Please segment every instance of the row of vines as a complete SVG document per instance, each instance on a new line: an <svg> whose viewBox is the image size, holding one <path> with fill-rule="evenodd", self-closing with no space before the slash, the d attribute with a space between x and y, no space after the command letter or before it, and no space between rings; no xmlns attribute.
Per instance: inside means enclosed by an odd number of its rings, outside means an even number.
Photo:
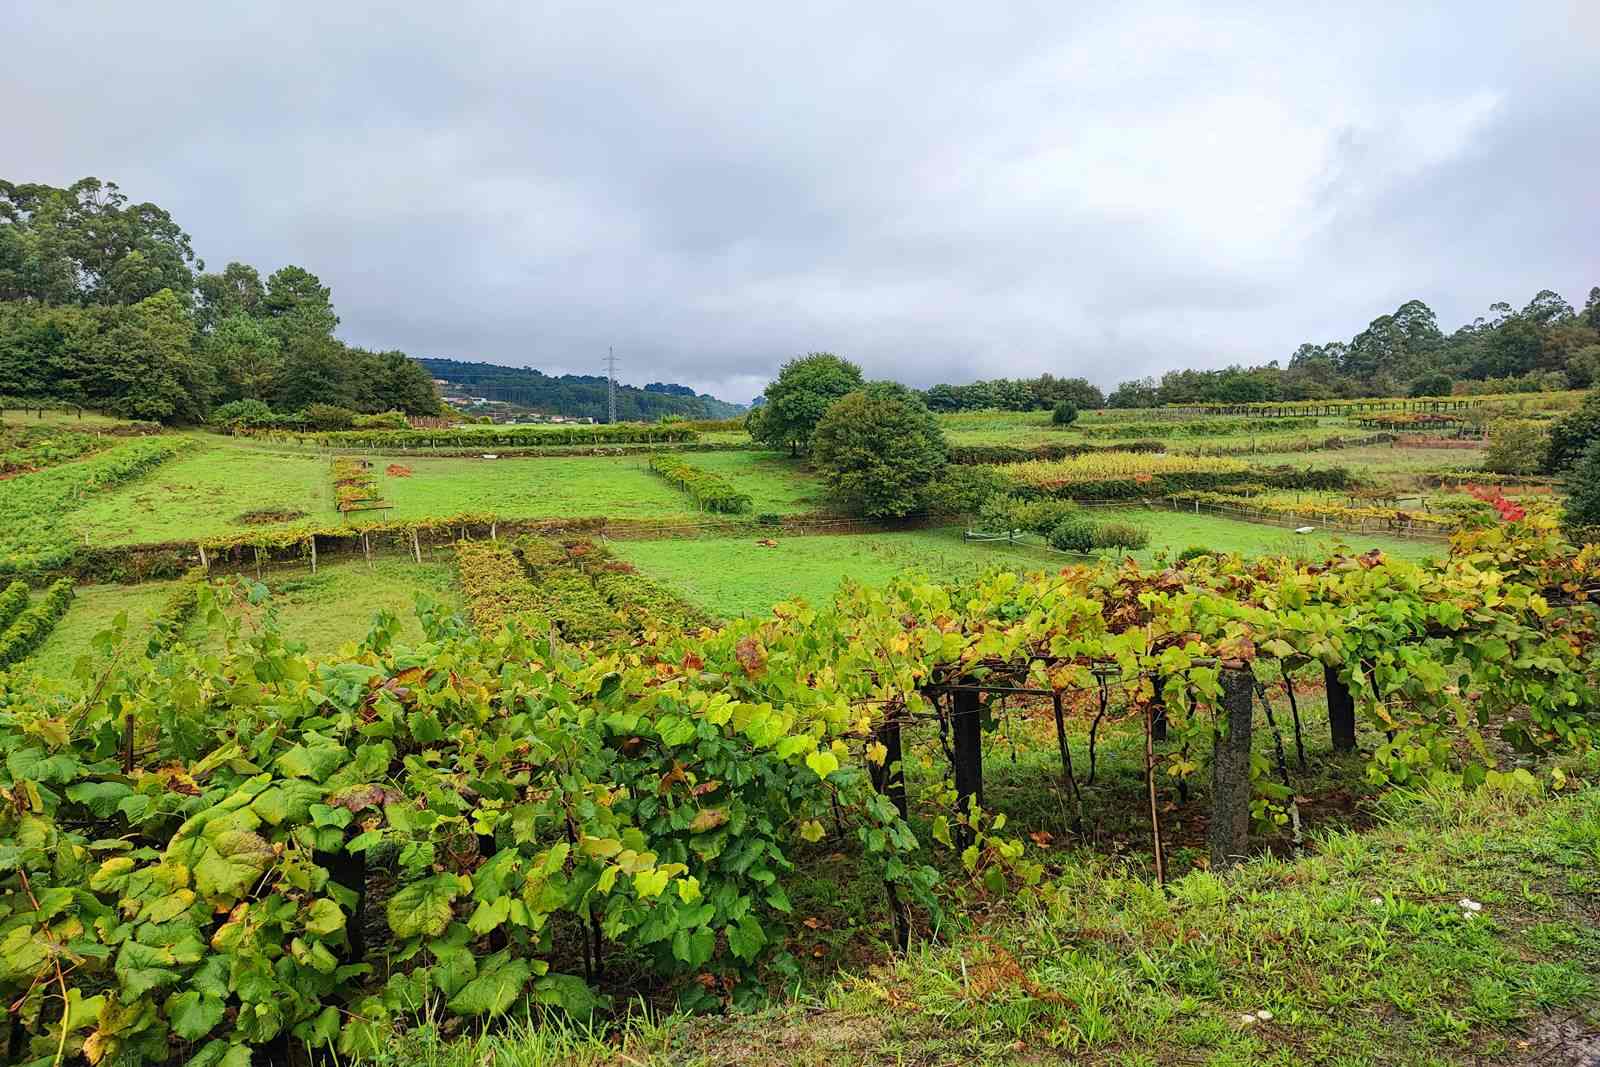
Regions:
<svg viewBox="0 0 1600 1067"><path fill-rule="evenodd" d="M0 632L0 669L21 661L39 647L65 614L73 598L73 582L69 579L60 579L55 582L38 597L19 612ZM17 605L15 594L20 583L14 583L0 599L0 613ZM27 589L23 586L24 600Z"/></svg>
<svg viewBox="0 0 1600 1067"><path fill-rule="evenodd" d="M1572 749L1595 740L1600 548L1573 549L1538 511L1517 521L1460 535L1448 559L1422 565L1370 555L1316 564L1206 556L1169 569L1073 567L1047 575L992 574L957 587L906 578L882 588L849 587L821 607L794 603L714 629L640 627L588 644L517 622L518 602L478 629L424 606L422 644L403 648L383 618L352 656L314 663L297 654L271 623L248 629L224 610L216 587L198 588L198 615L211 634L203 654L180 641L153 656L124 658L93 695L66 699L0 676L0 996L11 1006L8 1062L243 1065L253 1051L292 1039L358 1059L384 1049L395 1029L443 1020L485 1020L533 1006L585 1015L601 1001L592 976L603 949L675 986L689 1007L713 1007L759 995L759 966L777 953L787 874L827 821L855 837L866 872L933 917L950 891L1034 894L1044 871L993 821L971 807L947 818L971 831L969 887L942 880L930 860L949 833L922 842L872 782L888 755L877 731L889 717L929 714L928 683L1009 665L1040 687L1092 687L1098 670L1121 672L1136 703L1165 702L1175 743L1194 743L1180 776L1208 750L1224 664L1275 677L1283 666L1319 661L1339 672L1367 720L1391 732L1372 757L1371 774L1401 781L1445 771L1481 780L1488 728L1523 750ZM538 596L558 570L589 574L577 545L524 543L511 551ZM494 547L464 550L502 569L477 581L486 590L513 572ZM945 782L926 801L944 805Z"/></svg>
<svg viewBox="0 0 1600 1067"><path fill-rule="evenodd" d="M650 469L671 484L689 494L701 508L714 512L732 514L748 512L752 506L752 498L739 490L726 478L693 465L678 455L671 453L658 453L651 457L648 464Z"/></svg>
<svg viewBox="0 0 1600 1067"><path fill-rule="evenodd" d="M577 424L556 426L538 425L465 426L439 429L384 430L372 429L314 432L275 430L254 431L250 435L267 440L327 447L371 449L380 451L443 448L485 449L499 447L530 447L550 445L686 443L698 441L698 431L673 424Z"/></svg>

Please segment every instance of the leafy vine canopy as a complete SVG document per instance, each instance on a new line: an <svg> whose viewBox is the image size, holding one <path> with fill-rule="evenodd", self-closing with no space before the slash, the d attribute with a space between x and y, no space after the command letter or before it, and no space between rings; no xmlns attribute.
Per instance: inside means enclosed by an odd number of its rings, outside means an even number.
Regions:
<svg viewBox="0 0 1600 1067"><path fill-rule="evenodd" d="M992 574L956 587L906 577L883 587L848 586L828 605L777 604L769 616L689 631L663 627L612 645L559 645L510 621L486 636L422 600L423 644L399 647L397 620L385 615L348 655L314 663L272 625L249 627L223 608L226 589L198 587L209 641L152 643L149 655L114 655L118 633L101 642L112 663L70 696L23 676L0 677L0 974L21 1062L168 1063L177 1048L195 1067L247 1063L251 1048L287 1036L358 1058L376 1051L391 1028L430 1011L486 1020L529 1001L584 1015L598 1003L593 984L571 971L573 938L606 938L667 976L715 976L680 984L690 1007L760 995L756 968L773 954L795 852L841 817L856 836L870 873L931 910L945 889L926 849L871 778L887 755L877 731L885 721L928 714L931 681L1002 676L1041 687L1088 688L1104 670L1141 678L1133 699L1167 702L1173 729L1209 736L1220 668L1268 671L1319 661L1340 674L1370 721L1394 732L1373 756L1371 774L1402 781L1447 770L1471 781L1485 774L1489 728L1525 749L1586 747L1596 728L1596 548L1565 545L1550 518L1536 512L1515 523L1459 535L1448 558L1421 566L1372 554L1316 563L1205 557L1168 569L1070 567L1054 574ZM995 818L968 811L984 860L982 890L1029 892L1041 874Z"/></svg>

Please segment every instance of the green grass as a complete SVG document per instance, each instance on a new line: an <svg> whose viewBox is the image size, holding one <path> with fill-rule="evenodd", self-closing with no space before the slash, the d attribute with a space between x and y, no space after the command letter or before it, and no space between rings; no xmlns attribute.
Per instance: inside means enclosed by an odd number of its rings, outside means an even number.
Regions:
<svg viewBox="0 0 1600 1067"><path fill-rule="evenodd" d="M1277 555L1318 558L1341 553L1361 553L1376 547L1400 558L1419 560L1428 556L1444 556L1448 547L1445 543L1349 532L1321 530L1307 535L1295 534L1292 529L1231 519L1219 516L1150 509L1085 509L1098 521L1131 521L1151 531L1150 546L1131 555L1142 563L1150 563L1163 551L1170 559L1189 546L1201 546L1216 551L1236 552L1246 556ZM1121 558L1117 552L1100 553L1109 558Z"/></svg>
<svg viewBox="0 0 1600 1067"><path fill-rule="evenodd" d="M686 453L684 459L692 465L727 478L741 491L752 496L752 513L792 514L827 511L828 505L823 484L800 461L792 460L784 453L753 451Z"/></svg>
<svg viewBox="0 0 1600 1067"><path fill-rule="evenodd" d="M278 624L286 638L303 643L312 656L330 654L366 635L377 612L383 609L394 613L402 623L401 644L421 643L423 630L413 611L416 593L425 593L451 610L461 610L462 602L451 565L426 561L421 566L404 559L374 560L370 570L364 561L321 566L314 576L307 570L269 576L265 582L271 595L269 605L276 611Z"/></svg>
<svg viewBox="0 0 1600 1067"><path fill-rule="evenodd" d="M328 463L313 457L275 453L228 445L223 439L200 435L204 448L166 464L144 477L94 497L70 515L68 522L78 536L102 544L156 543L222 535L249 528L238 520L242 514L261 509L296 511L327 522L335 517Z"/></svg>
<svg viewBox="0 0 1600 1067"><path fill-rule="evenodd" d="M375 462L381 494L394 508L371 514L394 521L476 512L519 518L604 516L625 519L682 519L696 515L693 501L647 470L645 456L602 457L509 458L494 460L463 458L380 457ZM411 467L410 477L393 477L384 473L391 462Z"/></svg>
<svg viewBox="0 0 1600 1067"><path fill-rule="evenodd" d="M993 568L1037 570L1083 561L1086 557L1053 552L1035 544L964 541L958 528L888 533L802 536L772 535L777 547L764 547L758 534L736 537L616 542L614 551L651 576L663 581L688 599L722 616L765 612L774 603L795 597L818 603L830 597L844 577L873 585L911 569L946 580ZM1444 552L1444 545L1371 535L1297 535L1288 529L1212 516L1150 510L1092 509L1088 513L1098 520L1128 520L1148 528L1152 535L1150 547L1132 555L1146 564L1163 550L1171 557L1192 544L1249 555L1282 554L1325 556L1338 551L1364 551L1376 547L1410 560Z"/></svg>
<svg viewBox="0 0 1600 1067"><path fill-rule="evenodd" d="M127 613L127 634L142 636L155 616L164 606L169 594L181 583L173 582L153 582L135 585L100 585L79 587L69 609L44 642L25 663L27 669L34 670L55 681L65 681L70 678L79 657L90 653L92 639L99 633L110 628L119 613Z"/></svg>
<svg viewBox="0 0 1600 1067"><path fill-rule="evenodd" d="M938 530L850 535L785 536L774 532L775 547L761 546L762 535L675 540L616 542L613 551L651 576L666 583L688 599L717 614L735 616L746 613L764 613L777 601L801 598L817 603L828 599L845 577L868 583L881 583L911 568L939 578L952 578L1002 564L1030 570L1050 565L1055 557L1036 549L991 546L961 541L959 531Z"/></svg>

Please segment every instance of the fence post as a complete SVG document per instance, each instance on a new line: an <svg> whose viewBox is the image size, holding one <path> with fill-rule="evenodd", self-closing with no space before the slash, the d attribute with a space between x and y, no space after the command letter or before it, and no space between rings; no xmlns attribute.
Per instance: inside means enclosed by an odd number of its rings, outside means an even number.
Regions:
<svg viewBox="0 0 1600 1067"><path fill-rule="evenodd" d="M1353 752L1356 748L1356 730L1353 697L1348 686L1340 677L1336 668L1325 665L1325 680L1330 727L1333 747L1336 752Z"/></svg>
<svg viewBox="0 0 1600 1067"><path fill-rule="evenodd" d="M1245 855L1249 838L1251 787L1250 771L1253 710L1253 678L1248 669L1229 668L1221 672L1222 697L1219 712L1219 728L1214 737L1212 814L1208 831L1211 871L1222 870L1238 862Z"/></svg>
<svg viewBox="0 0 1600 1067"><path fill-rule="evenodd" d="M979 807L983 805L982 778L982 743L980 694L974 689L955 689L952 730L953 738L953 759L958 813L963 817L968 815L968 797L975 798ZM957 839L963 849L972 841L972 835L964 826L957 824Z"/></svg>

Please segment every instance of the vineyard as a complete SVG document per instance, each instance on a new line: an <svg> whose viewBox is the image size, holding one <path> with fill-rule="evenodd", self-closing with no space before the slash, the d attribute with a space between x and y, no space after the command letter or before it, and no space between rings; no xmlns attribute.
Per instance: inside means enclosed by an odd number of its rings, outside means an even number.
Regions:
<svg viewBox="0 0 1600 1067"><path fill-rule="evenodd" d="M64 523L65 515L91 495L143 475L183 452L190 444L182 439L152 438L125 442L90 458L0 480L0 510L7 518L0 536L0 575L60 566L71 557L74 537Z"/></svg>
<svg viewBox="0 0 1600 1067"><path fill-rule="evenodd" d="M1484 489L1471 449L1391 448L1392 434L1352 434L1353 415L1098 417L1061 429L1027 413L957 416L943 511L880 527L828 515L828 487L784 454L659 435L691 428L582 426L649 455L478 457L499 432L527 444L553 427L370 430L311 435L104 437L78 455L68 426L32 438L64 445L0 484L16 524L0 618L0 841L0 989L11 1009L0 1035L6 1062L231 1065L328 1057L389 1063L400 1045L600 1019L603 1042L628 1040L636 1000L653 1012L744 1012L863 960L961 958L972 1004L1033 1003L1014 1031L1085 1049L1102 1042L1086 987L1062 986L982 929L1133 883L1171 908L1260 848L1311 864L1391 786L1521 795L1575 780L1593 748L1597 556L1562 540L1548 480ZM60 576L106 581L183 576L134 600ZM1177 967L1187 948L1167 939L1146 944L1155 968Z"/></svg>
<svg viewBox="0 0 1600 1067"><path fill-rule="evenodd" d="M982 724L991 695L1115 690L1166 737L1146 766L1151 790L1185 785L1209 762L1219 806L1238 788L1240 818L1270 827L1299 819L1271 761L1237 760L1254 686L1308 662L1326 667L1338 739L1337 688L1353 715L1390 733L1371 755L1370 774L1403 784L1448 771L1472 783L1498 773L1481 762L1490 731L1526 751L1570 751L1592 743L1596 556L1563 544L1538 514L1462 537L1450 559L1428 567L1363 556L1315 566L1205 558L1166 571L1069 569L1054 575L995 574L958 589L911 580L848 590L820 609L791 604L717 630L644 629L616 644L582 545L531 539L512 549L477 547L502 576L464 580L486 590L535 574L546 603L514 602L500 612L553 622L468 629L446 615L425 618L426 642L406 650L377 628L353 658L306 662L271 629L248 635L227 623L214 586L196 586L196 614L222 629L220 654L175 645L116 663L86 705L49 704L25 686L0 690L5 837L15 842L0 924L0 983L20 1007L10 1037L15 1059L48 1061L58 1048L98 1062L227 1062L286 1039L368 1057L427 1012L478 1020L508 1013L525 998L583 1016L601 1001L594 979L613 956L674 983L687 1008L755 997L786 914L795 853L843 819L871 877L886 883L902 940L969 895L1038 897L1044 870L982 800ZM907 791L901 731L943 723L953 733L954 768ZM1062 741L1062 801L1082 813L1081 762ZM938 812L921 838L906 820L910 805ZM567 625L576 611L598 643L589 645ZM1232 861L1214 829L1213 868ZM1219 725L1235 738L1208 758Z"/></svg>

